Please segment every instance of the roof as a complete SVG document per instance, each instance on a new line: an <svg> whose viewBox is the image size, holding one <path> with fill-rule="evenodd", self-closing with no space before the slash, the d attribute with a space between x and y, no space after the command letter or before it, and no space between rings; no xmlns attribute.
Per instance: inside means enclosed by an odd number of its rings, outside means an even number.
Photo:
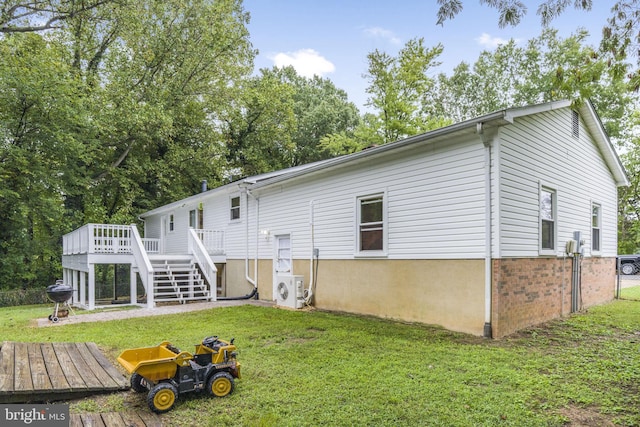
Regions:
<svg viewBox="0 0 640 427"><path fill-rule="evenodd" d="M195 205L205 199L217 194L226 192L231 193L237 191L239 187L248 187L273 178L286 174L293 174L326 162L329 160L325 160L271 172L248 177L194 195L159 207L139 215L140 219L160 213L167 212L186 205Z"/></svg>
<svg viewBox="0 0 640 427"><path fill-rule="evenodd" d="M234 191L243 186L255 189L263 188L292 179L324 171L347 164L354 164L391 151L397 152L421 144L433 143L453 134L478 133L490 129L514 123L515 118L571 107L573 103L566 101L555 101L523 107L505 109L474 118L397 141L351 154L341 156L317 162L245 178L241 180L222 186L158 208L140 215L142 218L162 212L171 210L186 204L196 203L214 194L224 191ZM619 158L603 127L601 122L591 102L587 100L578 109L615 181L618 186L629 186L629 181L627 175Z"/></svg>

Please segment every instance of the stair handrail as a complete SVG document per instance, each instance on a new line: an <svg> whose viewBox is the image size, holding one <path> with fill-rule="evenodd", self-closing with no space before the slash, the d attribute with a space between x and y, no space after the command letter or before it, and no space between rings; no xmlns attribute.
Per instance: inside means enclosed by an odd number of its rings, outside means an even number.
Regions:
<svg viewBox="0 0 640 427"><path fill-rule="evenodd" d="M216 277L217 269L215 266L204 245L193 228L189 228L189 232L188 245L189 251L200 268L205 278L209 285L209 296L211 301L216 301L216 293L211 291L211 289L216 289Z"/></svg>
<svg viewBox="0 0 640 427"><path fill-rule="evenodd" d="M144 246L143 242L135 224L131 224L130 226L132 237L131 249L137 264L140 276L143 284L146 291L147 305L148 308L153 308L155 305L154 301L153 278L153 268Z"/></svg>

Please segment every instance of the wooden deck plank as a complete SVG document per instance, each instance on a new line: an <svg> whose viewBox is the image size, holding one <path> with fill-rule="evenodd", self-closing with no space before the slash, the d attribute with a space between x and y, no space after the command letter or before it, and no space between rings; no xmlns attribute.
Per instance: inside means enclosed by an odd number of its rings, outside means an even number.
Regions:
<svg viewBox="0 0 640 427"><path fill-rule="evenodd" d="M15 373L14 384L14 391L19 392L33 391L33 384L28 356L28 350L27 343L15 343L14 356Z"/></svg>
<svg viewBox="0 0 640 427"><path fill-rule="evenodd" d="M160 418L158 415L148 411L143 411L145 412L137 412L146 427L162 427L162 423Z"/></svg>
<svg viewBox="0 0 640 427"><path fill-rule="evenodd" d="M52 343L53 347L64 376L72 389L86 389L87 387L81 375L78 371L71 358L64 343Z"/></svg>
<svg viewBox="0 0 640 427"><path fill-rule="evenodd" d="M162 423L159 417L155 414L148 412L144 413L138 412L129 412L113 413L96 413L74 414L70 414L70 427L104 426L105 427L162 427Z"/></svg>
<svg viewBox="0 0 640 427"><path fill-rule="evenodd" d="M84 427L107 427L103 421L101 415L102 414L97 414L92 413L88 414L81 414L81 416L82 422Z"/></svg>
<svg viewBox="0 0 640 427"><path fill-rule="evenodd" d="M110 363L94 343L27 343L3 342L0 348L0 403L47 402L78 398L104 392L110 392L129 389L128 379ZM94 424L98 422L90 417L89 421Z"/></svg>
<svg viewBox="0 0 640 427"><path fill-rule="evenodd" d="M59 391L66 390L70 390L71 388L58 361L55 351L51 343L41 343L41 349L49 378L52 384L53 389Z"/></svg>
<svg viewBox="0 0 640 427"><path fill-rule="evenodd" d="M47 371L40 344L38 343L28 343L27 345L29 362L31 369L31 373L34 390L49 390L53 388Z"/></svg>
<svg viewBox="0 0 640 427"><path fill-rule="evenodd" d="M0 390L5 390L9 392L12 392L14 388L14 342L4 341L0 350L0 355L1 359L0 366Z"/></svg>
<svg viewBox="0 0 640 427"><path fill-rule="evenodd" d="M148 427L147 425L138 413L130 412L122 414L122 418L124 423L123 425L125 425L129 427Z"/></svg>
<svg viewBox="0 0 640 427"><path fill-rule="evenodd" d="M69 427L83 427L82 419L81 418L80 414L70 414Z"/></svg>
<svg viewBox="0 0 640 427"><path fill-rule="evenodd" d="M98 364L102 367L104 371L110 375L119 388L125 389L129 389L129 383L126 377L110 362L106 358L95 343L91 342L86 343L87 348L93 356Z"/></svg>
<svg viewBox="0 0 640 427"><path fill-rule="evenodd" d="M122 384L117 383L112 377L98 362L87 346L87 343L76 343L77 350L103 387L110 388L119 388Z"/></svg>
<svg viewBox="0 0 640 427"><path fill-rule="evenodd" d="M104 388L102 384L80 353L76 344L74 343L63 343L63 345L78 372L88 389L102 389Z"/></svg>

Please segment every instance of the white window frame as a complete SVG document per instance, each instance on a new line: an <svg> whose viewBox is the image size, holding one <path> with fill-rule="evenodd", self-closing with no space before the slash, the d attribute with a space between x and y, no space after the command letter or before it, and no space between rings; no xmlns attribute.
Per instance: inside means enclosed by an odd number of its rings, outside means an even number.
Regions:
<svg viewBox="0 0 640 427"><path fill-rule="evenodd" d="M356 257L382 257L387 256L388 244L388 232L387 209L387 196L386 192L381 192L356 197L355 206L356 215L355 230L356 239L355 253ZM361 250L361 228L363 225L368 226L374 226L379 225L382 229L382 248L379 250ZM361 220L362 211L361 208L363 202L376 200L381 198L382 206L382 221L362 224Z"/></svg>
<svg viewBox="0 0 640 427"><path fill-rule="evenodd" d="M175 232L175 215L174 213L170 213L168 214L167 225L167 231L168 233L172 233Z"/></svg>
<svg viewBox="0 0 640 427"><path fill-rule="evenodd" d="M595 202L591 202L591 227L590 225L591 232L591 250L592 254L599 254L602 250L602 204ZM594 236L594 232L596 229L598 232L598 247L596 248L594 244L595 241ZM594 209L597 208L597 223L594 227Z"/></svg>
<svg viewBox="0 0 640 427"><path fill-rule="evenodd" d="M229 221L232 222L237 222L241 220L242 216L242 199L240 195L233 195L229 197ZM238 199L238 204L237 206L233 206L233 201L234 199ZM233 213L236 209L237 211L237 218L234 218Z"/></svg>
<svg viewBox="0 0 640 427"><path fill-rule="evenodd" d="M274 270L276 274L280 274L287 273L292 274L293 270L293 260L292 239L291 234L280 234L275 236L274 247ZM285 241L288 245L284 245Z"/></svg>
<svg viewBox="0 0 640 427"><path fill-rule="evenodd" d="M539 255L556 255L558 244L558 221L557 212L558 194L557 190L552 187L541 184L539 186L538 209L538 223ZM552 217L551 221L553 224L553 232L552 236L553 240L553 248L543 248L543 221L550 221L543 218L541 206L542 204L543 193L551 193L551 204L552 202L551 211Z"/></svg>
<svg viewBox="0 0 640 427"><path fill-rule="evenodd" d="M189 228L195 229L197 228L198 214L197 210L195 209L193 209L189 211Z"/></svg>

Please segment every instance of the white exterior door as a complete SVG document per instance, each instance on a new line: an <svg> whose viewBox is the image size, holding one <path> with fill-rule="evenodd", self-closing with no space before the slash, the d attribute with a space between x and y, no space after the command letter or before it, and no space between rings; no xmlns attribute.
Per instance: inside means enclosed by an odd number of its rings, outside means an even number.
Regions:
<svg viewBox="0 0 640 427"><path fill-rule="evenodd" d="M283 275L288 275L292 274L292 262L291 239L290 235L279 235L275 236L274 246L274 260L273 267L274 265L273 278L273 299L276 300L278 282L277 281L278 276Z"/></svg>

